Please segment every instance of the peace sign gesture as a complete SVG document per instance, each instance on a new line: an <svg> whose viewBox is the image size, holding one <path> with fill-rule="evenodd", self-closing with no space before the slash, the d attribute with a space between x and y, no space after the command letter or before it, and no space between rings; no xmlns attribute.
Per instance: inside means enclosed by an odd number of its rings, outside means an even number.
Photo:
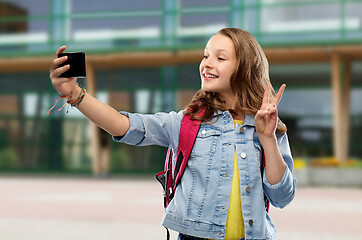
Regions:
<svg viewBox="0 0 362 240"><path fill-rule="evenodd" d="M265 90L261 107L257 112L255 116L255 125L259 138L261 137L265 137L269 138L275 136L275 132L277 125L278 115L278 111L277 106L279 103L283 94L286 85L284 84L281 86L278 92L271 103L269 99L270 93L271 84L268 84Z"/></svg>

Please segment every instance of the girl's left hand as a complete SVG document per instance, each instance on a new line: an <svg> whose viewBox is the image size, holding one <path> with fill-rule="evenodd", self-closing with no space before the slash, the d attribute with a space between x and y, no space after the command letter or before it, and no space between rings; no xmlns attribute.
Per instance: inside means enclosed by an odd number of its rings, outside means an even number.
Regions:
<svg viewBox="0 0 362 240"><path fill-rule="evenodd" d="M268 85L265 90L261 107L257 112L255 116L255 125L259 138L268 138L275 137L275 133L277 125L278 117L278 111L277 106L279 103L283 94L286 85L284 84L281 86L278 92L271 103L269 101L270 92L271 84L268 84Z"/></svg>

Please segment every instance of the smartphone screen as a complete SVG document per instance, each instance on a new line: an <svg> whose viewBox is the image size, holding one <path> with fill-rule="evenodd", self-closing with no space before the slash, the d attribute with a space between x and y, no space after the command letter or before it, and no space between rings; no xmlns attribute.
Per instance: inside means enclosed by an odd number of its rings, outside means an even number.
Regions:
<svg viewBox="0 0 362 240"><path fill-rule="evenodd" d="M58 57L68 56L68 57L67 61L60 65L60 67L68 64L70 65L70 69L59 76L62 77L66 78L75 77L84 77L86 76L86 72L85 53L83 52L69 52L67 53L62 53L58 54Z"/></svg>

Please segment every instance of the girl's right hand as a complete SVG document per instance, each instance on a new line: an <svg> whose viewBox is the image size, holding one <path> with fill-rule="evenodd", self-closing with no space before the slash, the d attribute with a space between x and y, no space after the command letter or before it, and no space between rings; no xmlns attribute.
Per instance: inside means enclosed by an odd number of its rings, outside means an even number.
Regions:
<svg viewBox="0 0 362 240"><path fill-rule="evenodd" d="M58 49L56 53L56 57L52 62L52 64L50 70L50 78L52 82L53 87L54 87L60 96L67 96L76 90L78 86L77 83L77 78L73 77L74 78L61 78L60 75L70 69L70 65L66 65L61 67L58 67L67 60L67 56L62 57L58 59L58 53L62 53L66 50L66 46L63 46Z"/></svg>

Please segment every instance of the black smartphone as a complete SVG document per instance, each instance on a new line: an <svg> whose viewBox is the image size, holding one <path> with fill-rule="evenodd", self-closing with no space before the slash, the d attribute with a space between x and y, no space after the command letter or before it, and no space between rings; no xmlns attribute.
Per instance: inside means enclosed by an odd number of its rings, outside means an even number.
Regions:
<svg viewBox="0 0 362 240"><path fill-rule="evenodd" d="M71 68L59 76L62 77L66 78L75 77L85 77L86 75L86 70L85 53L83 52L69 52L67 53L62 53L58 54L58 57L68 56L68 59L64 63L60 65L60 67L69 64Z"/></svg>

